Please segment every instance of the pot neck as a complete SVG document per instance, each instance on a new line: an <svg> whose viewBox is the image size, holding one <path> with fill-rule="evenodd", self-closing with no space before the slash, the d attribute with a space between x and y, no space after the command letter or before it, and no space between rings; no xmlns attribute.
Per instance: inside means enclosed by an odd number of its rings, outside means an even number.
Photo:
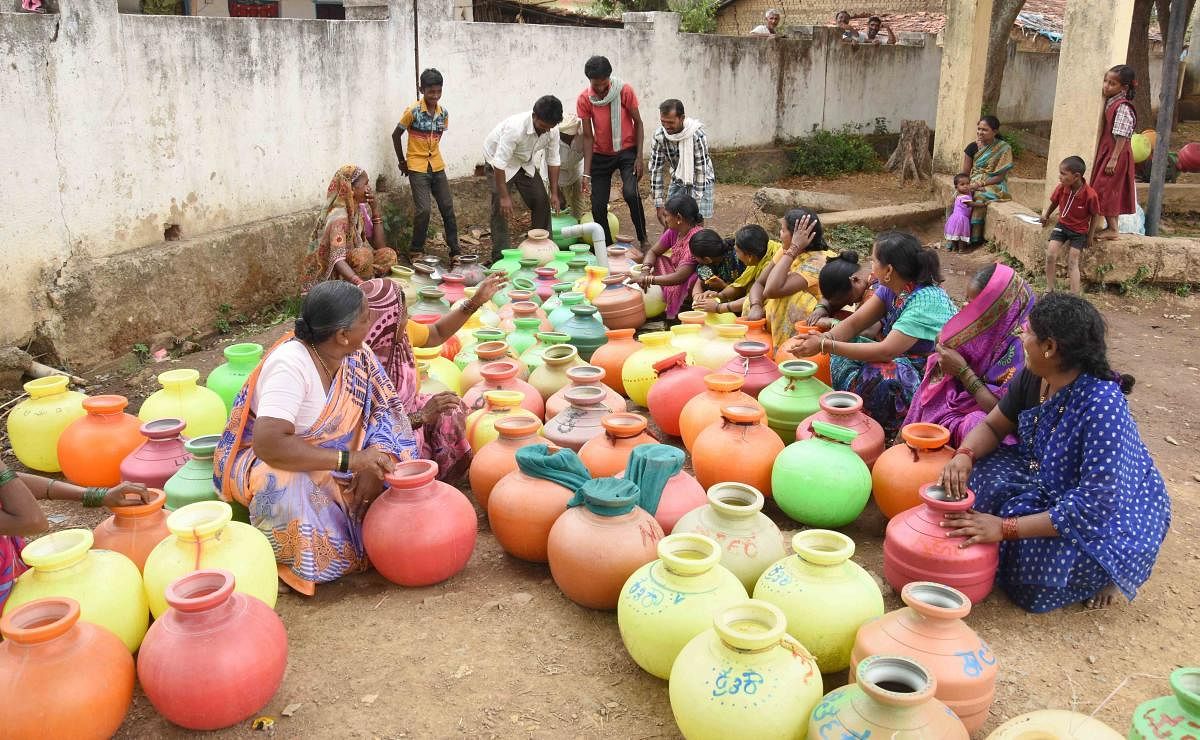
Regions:
<svg viewBox="0 0 1200 740"><path fill-rule="evenodd" d="M903 587L901 597L906 606L923 621L935 627L947 627L968 615L971 609L971 602L962 592L947 586L931 582L911 582Z"/></svg>
<svg viewBox="0 0 1200 740"><path fill-rule="evenodd" d="M844 534L831 530L812 529L799 532L792 539L793 550L799 558L811 566L832 568L839 567L853 555L855 547L854 542Z"/></svg>
<svg viewBox="0 0 1200 740"><path fill-rule="evenodd" d="M1187 714L1194 720L1200 718L1200 668L1178 668L1170 674L1170 683L1176 699Z"/></svg>
<svg viewBox="0 0 1200 740"><path fill-rule="evenodd" d="M709 489L707 495L710 508L721 517L731 519L751 519L760 514L765 502L763 494L751 486L745 484L728 482L718 484Z"/></svg>
<svg viewBox="0 0 1200 740"><path fill-rule="evenodd" d="M706 536L694 533L682 533L669 535L660 540L657 547L658 556L666 570L676 576L688 578L702 576L710 572L719 563L722 552L717 542Z"/></svg>
<svg viewBox="0 0 1200 740"><path fill-rule="evenodd" d="M871 656L858 664L856 682L868 698L877 703L901 711L911 711L933 698L936 687L935 681L925 668L914 660L895 656Z"/></svg>
<svg viewBox="0 0 1200 740"><path fill-rule="evenodd" d="M72 599L61 597L41 598L10 610L0 620L0 632L7 641L22 646L31 646L63 640L71 640L76 634L72 629L80 618L80 607L78 602Z"/></svg>

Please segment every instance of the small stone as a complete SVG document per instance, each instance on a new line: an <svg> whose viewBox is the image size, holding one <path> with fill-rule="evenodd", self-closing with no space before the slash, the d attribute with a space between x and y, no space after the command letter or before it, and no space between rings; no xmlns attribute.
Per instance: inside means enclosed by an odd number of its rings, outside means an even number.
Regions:
<svg viewBox="0 0 1200 740"><path fill-rule="evenodd" d="M533 596L531 594L524 592L518 592L512 595L512 601L519 606L527 605L533 600Z"/></svg>
<svg viewBox="0 0 1200 740"><path fill-rule="evenodd" d="M1094 665L1097 661L1097 660L1096 656L1090 655L1088 656L1087 657L1087 662L1090 664Z"/></svg>
<svg viewBox="0 0 1200 740"><path fill-rule="evenodd" d="M502 608L502 602L498 600L494 600L486 602L480 607L484 610L498 609Z"/></svg>
<svg viewBox="0 0 1200 740"><path fill-rule="evenodd" d="M1180 443L1171 436L1165 436L1165 441L1178 447Z"/></svg>
<svg viewBox="0 0 1200 740"><path fill-rule="evenodd" d="M361 697L359 701L363 704L370 705L374 703L378 698L378 694L369 694Z"/></svg>
<svg viewBox="0 0 1200 740"><path fill-rule="evenodd" d="M613 701L608 701L610 702L606 702L605 707L610 709L614 709L618 707L618 703Z"/></svg>
<svg viewBox="0 0 1200 740"><path fill-rule="evenodd" d="M294 715L303 704L299 702L295 702L289 704L282 710L281 715L285 717L290 717Z"/></svg>
<svg viewBox="0 0 1200 740"><path fill-rule="evenodd" d="M473 672L471 668L467 664L463 664L458 667L458 669L450 676L455 679L461 679L472 674Z"/></svg>
<svg viewBox="0 0 1200 740"><path fill-rule="evenodd" d="M1195 482L1200 482L1200 474L1197 473L1193 473L1192 476L1193 480L1197 481Z"/></svg>

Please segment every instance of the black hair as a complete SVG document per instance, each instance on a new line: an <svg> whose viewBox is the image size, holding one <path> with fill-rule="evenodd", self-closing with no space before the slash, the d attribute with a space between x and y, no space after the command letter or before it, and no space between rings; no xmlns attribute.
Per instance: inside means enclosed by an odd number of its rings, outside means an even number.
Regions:
<svg viewBox="0 0 1200 740"><path fill-rule="evenodd" d="M848 11L844 10L840 10L835 13L835 23L843 15L845 15L848 22L850 19L850 15Z"/></svg>
<svg viewBox="0 0 1200 740"><path fill-rule="evenodd" d="M694 198L686 193L681 193L670 198L665 205L665 210L670 213L681 217L685 220L694 225L703 224L704 220L700 213L698 204Z"/></svg>
<svg viewBox="0 0 1200 740"><path fill-rule="evenodd" d="M998 263L993 262L976 272L970 281L970 285L978 292L982 292L994 276Z"/></svg>
<svg viewBox="0 0 1200 740"><path fill-rule="evenodd" d="M705 228L695 233L691 238L689 245L691 252L697 256L715 260L719 259L728 252L732 245L727 244L727 240L723 239L715 230Z"/></svg>
<svg viewBox="0 0 1200 740"><path fill-rule="evenodd" d="M857 252L850 250L842 251L837 257L828 260L819 273L818 284L823 297L828 299L846 295L851 289L851 277L860 270L860 257Z"/></svg>
<svg viewBox="0 0 1200 740"><path fill-rule="evenodd" d="M545 95L538 99L535 103L532 111L533 115L550 126L557 126L563 119L563 110L561 101L556 97L552 95Z"/></svg>
<svg viewBox="0 0 1200 740"><path fill-rule="evenodd" d="M878 22L882 24L882 20L881 17L877 16L871 16L868 20L868 24L875 22Z"/></svg>
<svg viewBox="0 0 1200 740"><path fill-rule="evenodd" d="M970 178L970 175L966 173L958 173L953 176L953 185L956 187L964 180L969 182Z"/></svg>
<svg viewBox="0 0 1200 740"><path fill-rule="evenodd" d="M766 255L769 243L769 236L767 232L760 224L748 224L737 231L734 238L735 245L745 253L761 259Z"/></svg>
<svg viewBox="0 0 1200 740"><path fill-rule="evenodd" d="M1137 84L1136 77L1136 70L1131 66L1126 64L1122 64L1111 67L1109 72L1116 73L1121 85L1126 88L1125 97L1129 100L1133 100L1135 96L1135 92Z"/></svg>
<svg viewBox="0 0 1200 740"><path fill-rule="evenodd" d="M984 115L978 120L985 123L994 131L999 131L1001 126L1000 120L995 115Z"/></svg>
<svg viewBox="0 0 1200 740"><path fill-rule="evenodd" d="M944 281L940 268L940 262L936 251L922 246L921 242L914 235L899 231L886 231L877 236L874 243L875 254L880 263L893 267L902 278L919 286L938 284Z"/></svg>
<svg viewBox="0 0 1200 740"><path fill-rule="evenodd" d="M797 225L803 217L808 216L815 224L812 242L805 251L822 251L828 249L824 239L824 230L817 213L811 209L802 207L788 210L783 217L788 230L794 232ZM789 247L785 243L784 248Z"/></svg>
<svg viewBox="0 0 1200 740"><path fill-rule="evenodd" d="M682 117L685 115L683 103L677 99L667 99L661 103L659 107L660 113L664 115L669 113L673 113L678 116Z"/></svg>
<svg viewBox="0 0 1200 740"><path fill-rule="evenodd" d="M609 79L612 74L612 65L606 57L597 55L589 58L585 64L584 69L585 76L590 80L601 79Z"/></svg>
<svg viewBox="0 0 1200 740"><path fill-rule="evenodd" d="M1086 173L1086 163L1082 158L1076 155L1071 155L1062 160L1061 166L1071 172L1078 174L1082 176Z"/></svg>
<svg viewBox="0 0 1200 740"><path fill-rule="evenodd" d="M316 285L302 300L299 317L295 320L294 331L296 338L308 344L318 344L327 340L337 332L351 327L364 307L366 297L362 290L351 283L340 280L327 280Z"/></svg>
<svg viewBox="0 0 1200 740"><path fill-rule="evenodd" d="M1062 365L1068 369L1076 369L1100 379L1118 382L1123 393L1127 394L1131 392L1136 381L1132 375L1115 373L1107 360L1106 325L1099 311L1088 301L1073 294L1061 292L1050 292L1038 300L1031 310L1029 317L1030 328L1040 340L1055 339Z"/></svg>
<svg viewBox="0 0 1200 740"><path fill-rule="evenodd" d="M436 69L432 68L428 68L421 72L419 83L420 89L424 90L429 87L438 86L442 86L444 82L442 74Z"/></svg>

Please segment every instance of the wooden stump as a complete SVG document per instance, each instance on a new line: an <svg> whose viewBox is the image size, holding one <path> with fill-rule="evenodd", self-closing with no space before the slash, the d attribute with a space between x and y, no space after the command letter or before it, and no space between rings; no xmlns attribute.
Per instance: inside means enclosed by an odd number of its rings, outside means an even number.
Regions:
<svg viewBox="0 0 1200 740"><path fill-rule="evenodd" d="M901 124L899 144L885 166L888 171L898 172L902 183L913 181L923 181L932 178L931 136L929 128L923 120L904 120Z"/></svg>

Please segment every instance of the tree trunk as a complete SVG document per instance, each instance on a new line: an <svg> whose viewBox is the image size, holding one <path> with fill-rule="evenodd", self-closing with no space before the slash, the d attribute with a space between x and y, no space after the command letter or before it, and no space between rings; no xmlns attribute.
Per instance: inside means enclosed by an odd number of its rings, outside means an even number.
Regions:
<svg viewBox="0 0 1200 740"><path fill-rule="evenodd" d="M1015 20L1025 4L1025 0L995 0L990 25L982 106L984 111L994 114L998 109L1008 52L1008 46Z"/></svg>
<svg viewBox="0 0 1200 740"><path fill-rule="evenodd" d="M886 165L887 171L898 172L902 183L906 183L910 180L920 182L932 177L932 158L930 146L930 131L924 120L905 120L901 122L899 143Z"/></svg>
<svg viewBox="0 0 1200 740"><path fill-rule="evenodd" d="M1156 10L1159 30L1165 40L1169 34L1170 5L1172 1L1187 3L1187 12L1184 17L1190 17L1191 10L1195 7L1196 0L1135 0L1130 36L1127 52L1127 63L1134 68L1138 85L1135 91L1134 105L1137 115L1139 129L1154 127L1153 109L1157 106L1158 101L1151 99L1151 84L1149 68L1149 42L1148 35L1151 25L1151 13Z"/></svg>

